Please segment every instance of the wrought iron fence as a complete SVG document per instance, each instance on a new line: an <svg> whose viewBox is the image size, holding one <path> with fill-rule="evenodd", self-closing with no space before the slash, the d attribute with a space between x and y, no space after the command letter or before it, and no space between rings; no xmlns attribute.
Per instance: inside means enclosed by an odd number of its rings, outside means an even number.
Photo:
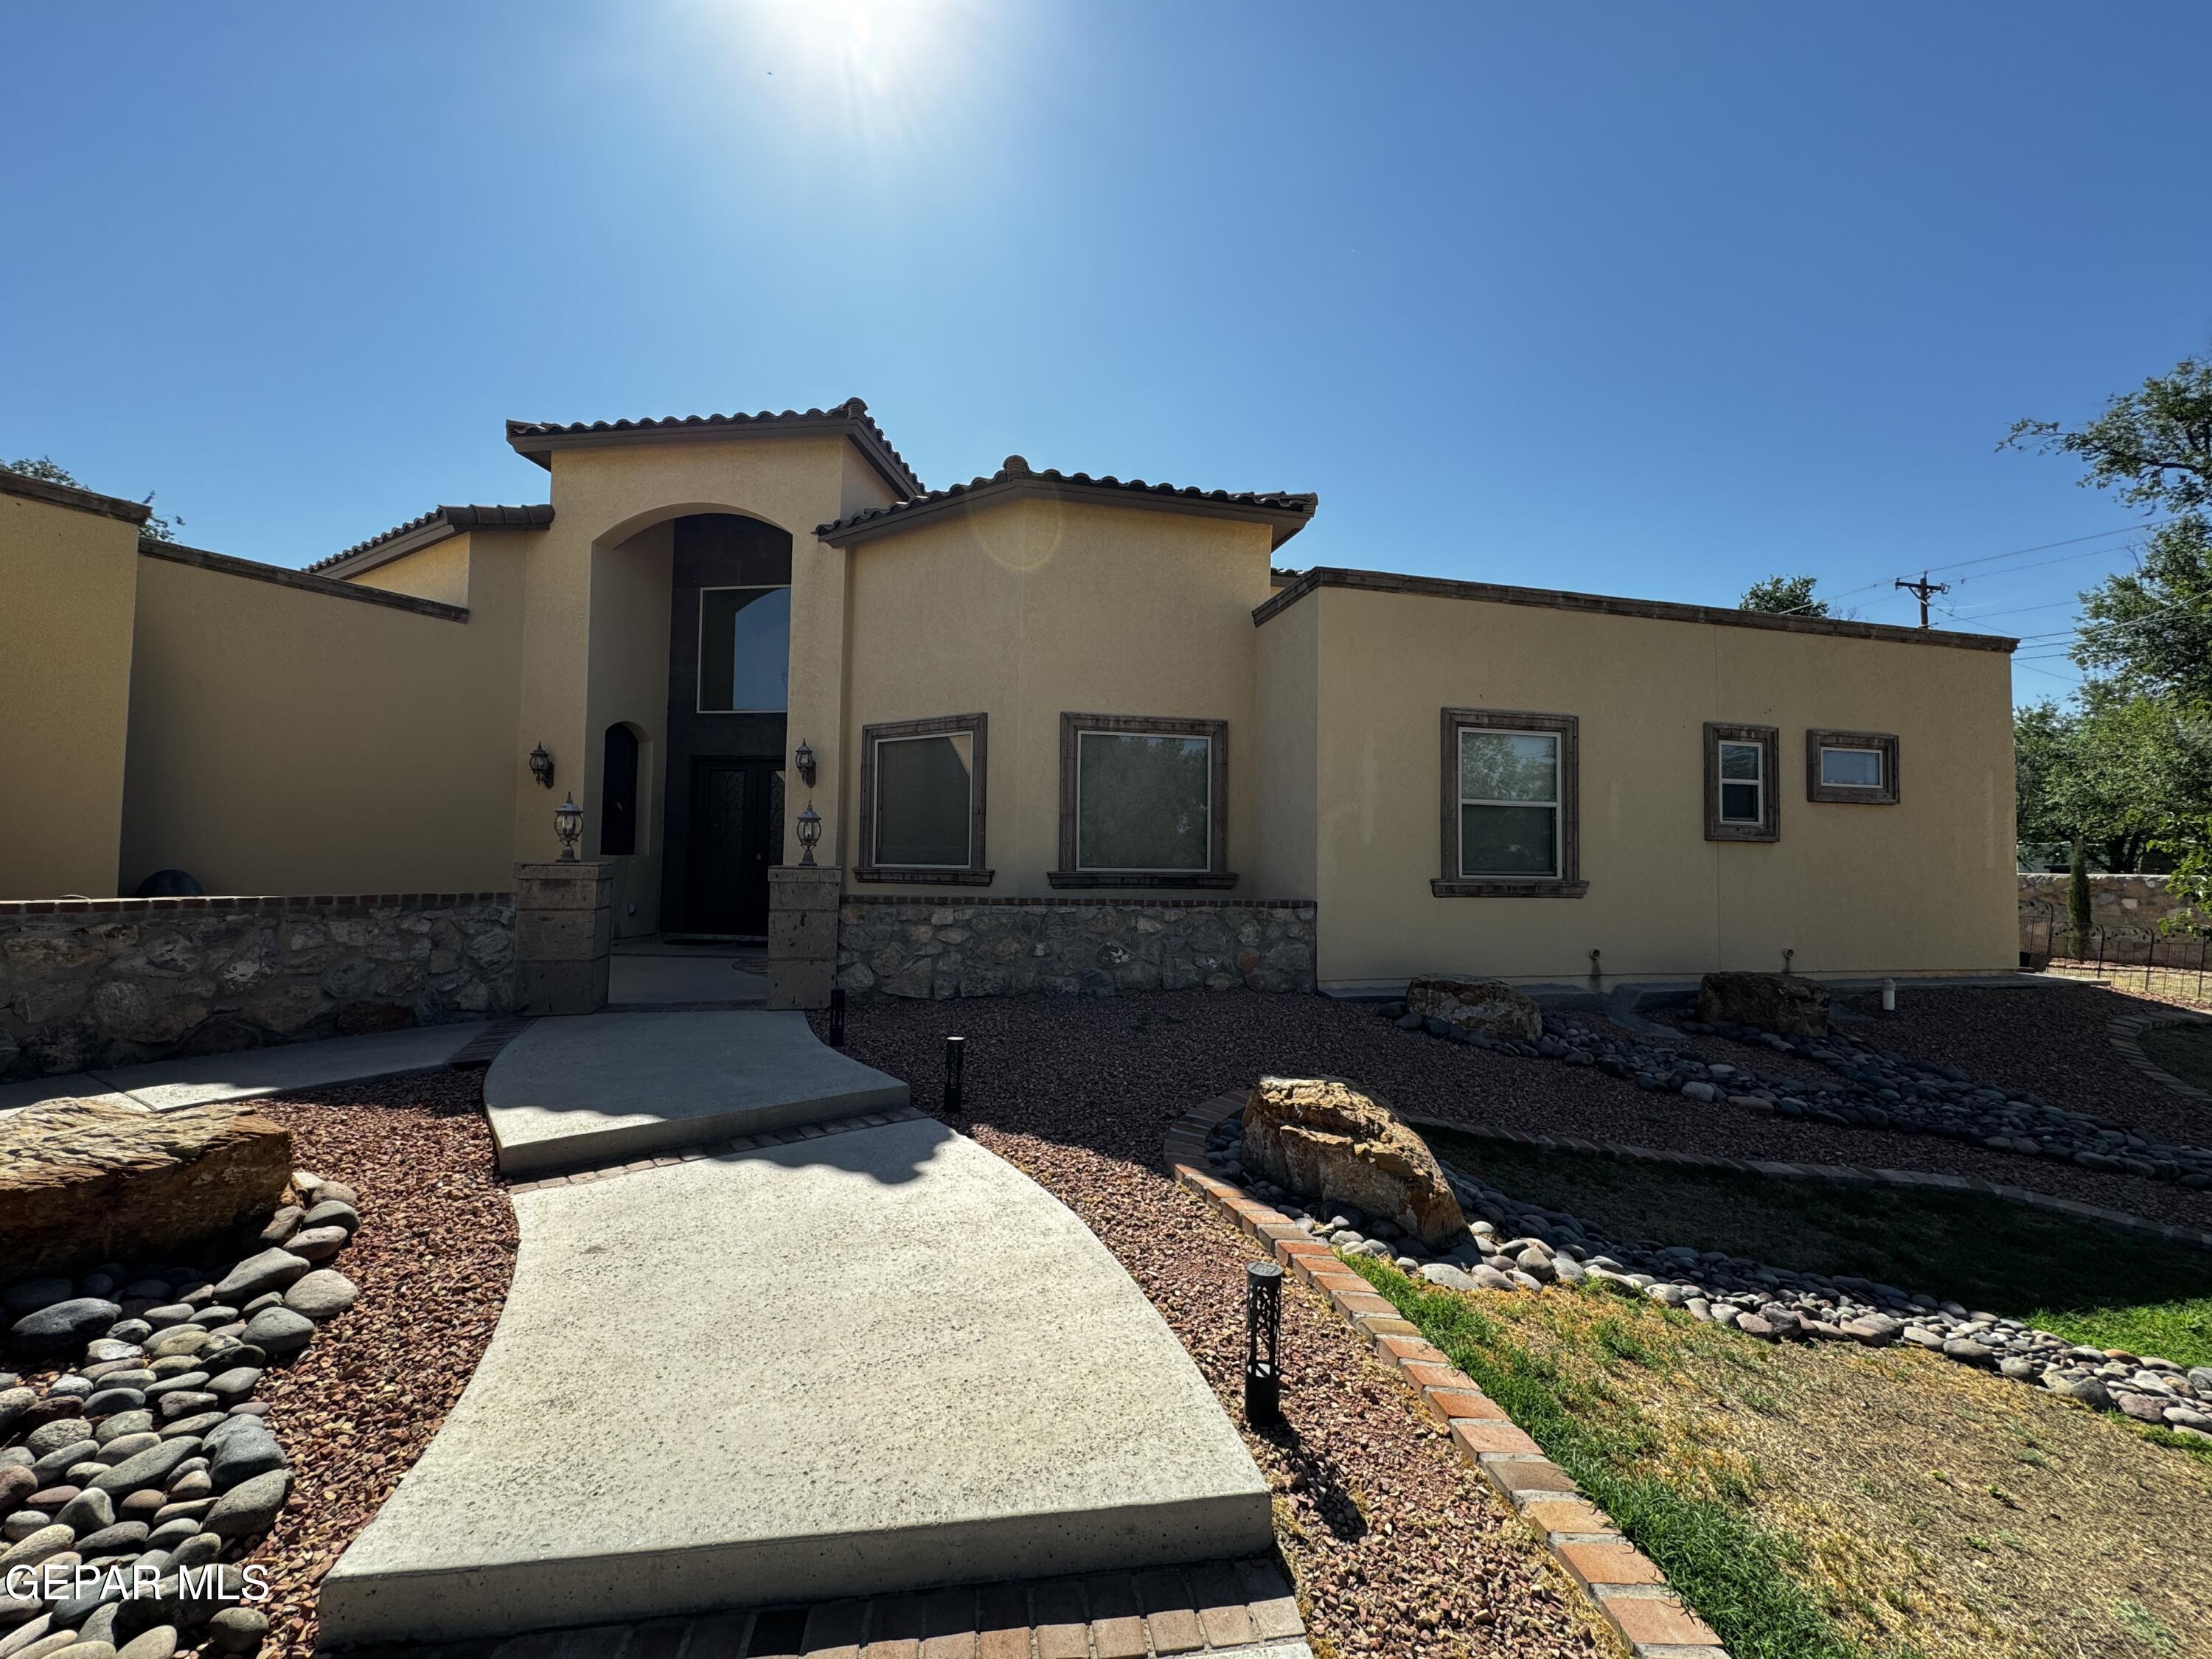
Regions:
<svg viewBox="0 0 2212 1659"><path fill-rule="evenodd" d="M2212 932L2196 930L2166 933L2154 928L2094 927L2077 938L2064 918L2055 915L2022 922L2021 966L2071 976L2095 978L2166 1000L2205 1004L2212 979Z"/></svg>

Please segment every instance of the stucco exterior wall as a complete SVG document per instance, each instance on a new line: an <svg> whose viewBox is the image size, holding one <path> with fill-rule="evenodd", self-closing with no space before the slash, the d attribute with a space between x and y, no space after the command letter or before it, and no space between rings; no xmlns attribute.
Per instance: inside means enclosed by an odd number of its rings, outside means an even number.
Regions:
<svg viewBox="0 0 2212 1659"><path fill-rule="evenodd" d="M1586 981L1595 947L1607 978L1677 978L1718 969L1779 970L1787 949L1796 971L1818 975L2004 970L2015 962L2008 659L2003 653L1324 586L1264 623L1263 633L1312 608L1319 723L1312 804L1322 986L1400 982L1413 973L1459 971L1540 981ZM1579 717L1581 873L1589 890L1582 897L1434 897L1428 884L1442 871L1440 711L1446 706L1571 714ZM1705 840L1702 726L1706 720L1778 726L1780 840L1766 843ZM1894 732L1901 738L1901 801L1890 806L1808 803L1802 757L1808 726ZM1291 673L1301 653L1267 659Z"/></svg>
<svg viewBox="0 0 2212 1659"><path fill-rule="evenodd" d="M401 593L464 608L469 605L469 583L471 532L460 532L347 580L359 586Z"/></svg>
<svg viewBox="0 0 2212 1659"><path fill-rule="evenodd" d="M1262 893L1288 897L1313 896L1316 877L1319 786L1319 607L1303 605L1292 606L1257 631L1255 642L1257 806L1259 823L1258 888Z"/></svg>
<svg viewBox="0 0 2212 1659"><path fill-rule="evenodd" d="M841 798L854 807L826 817L825 845L848 870L861 860L862 828L857 822L860 732L867 724L981 712L988 716L985 839L994 897L1052 894L1046 873L1058 866L1060 715L1066 712L1226 720L1228 868L1240 875L1236 898L1310 897L1261 890L1258 738L1255 696L1257 641L1249 613L1268 592L1269 531L1264 525L1038 500L999 501L853 548L849 582L848 694L842 748ZM941 890L905 884L854 890Z"/></svg>
<svg viewBox="0 0 2212 1659"><path fill-rule="evenodd" d="M0 898L49 898L65 893L112 897L118 890L135 599L138 572L138 525L113 515L0 493Z"/></svg>
<svg viewBox="0 0 2212 1659"><path fill-rule="evenodd" d="M852 485L847 476L849 446L842 437L753 435L736 439L558 450L552 457L554 521L532 548L525 627L520 712L524 750L542 740L562 769L555 799L574 781L580 805L599 799L600 756L587 688L603 672L623 680L640 672L651 653L666 659L665 609L656 635L593 628L594 565L641 532L689 514L732 513L752 517L788 531L793 542L790 695L792 732L810 737L825 769L816 809L833 821L837 809L835 714L840 701L844 625L842 551L823 546L812 534L816 526L837 518ZM514 857L551 859L558 851L549 814L535 791L515 805ZM787 799L787 815L794 817L806 797L796 790Z"/></svg>
<svg viewBox="0 0 2212 1659"><path fill-rule="evenodd" d="M587 742L592 771L604 764L605 729L625 721L643 733L639 758L640 834L635 854L612 859L614 927L618 936L653 933L659 927L663 786L669 689L669 638L673 520L654 525L614 548L602 550L592 562L591 640ZM586 809L583 857L605 858L600 841L604 821L600 778L594 775L590 795L578 798Z"/></svg>
<svg viewBox="0 0 2212 1659"><path fill-rule="evenodd" d="M423 889L501 890L512 885L512 824L528 769L516 741L524 536L473 536L468 620L460 622L153 557L140 559L121 862L125 892L155 869L183 868L211 893L415 891Z"/></svg>

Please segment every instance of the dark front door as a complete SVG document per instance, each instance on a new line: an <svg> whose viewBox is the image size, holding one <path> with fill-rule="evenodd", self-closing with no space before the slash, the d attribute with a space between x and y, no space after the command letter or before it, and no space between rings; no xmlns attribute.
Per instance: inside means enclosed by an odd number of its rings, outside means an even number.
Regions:
<svg viewBox="0 0 2212 1659"><path fill-rule="evenodd" d="M781 860L784 775L776 761L702 758L693 762L690 811L691 831L683 930L689 933L765 936L769 908L768 869Z"/></svg>

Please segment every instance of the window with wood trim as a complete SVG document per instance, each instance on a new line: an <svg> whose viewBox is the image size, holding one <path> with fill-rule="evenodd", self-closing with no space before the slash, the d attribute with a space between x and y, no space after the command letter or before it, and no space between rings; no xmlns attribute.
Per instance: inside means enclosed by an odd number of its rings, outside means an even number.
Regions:
<svg viewBox="0 0 2212 1659"><path fill-rule="evenodd" d="M1062 714L1060 860L1047 878L1054 887L1195 887L1226 889L1237 879L1226 868L1226 721L1218 720Z"/></svg>
<svg viewBox="0 0 2212 1659"><path fill-rule="evenodd" d="M1442 868L1431 890L1437 896L1582 896L1588 890L1579 873L1578 792L1578 719L1571 715L1448 707L1442 710L1441 812Z"/></svg>
<svg viewBox="0 0 2212 1659"><path fill-rule="evenodd" d="M860 830L861 842L854 873L856 881L988 885L994 874L985 860L987 716L976 714L865 726L862 730Z"/></svg>
<svg viewBox="0 0 2212 1659"><path fill-rule="evenodd" d="M1705 838L1710 841L1773 842L1778 839L1778 792L1777 787L1779 730L1771 726L1709 722L1704 726Z"/></svg>
<svg viewBox="0 0 2212 1659"><path fill-rule="evenodd" d="M1813 803L1893 805L1899 800L1899 742L1896 734L1812 728L1807 732L1807 799Z"/></svg>

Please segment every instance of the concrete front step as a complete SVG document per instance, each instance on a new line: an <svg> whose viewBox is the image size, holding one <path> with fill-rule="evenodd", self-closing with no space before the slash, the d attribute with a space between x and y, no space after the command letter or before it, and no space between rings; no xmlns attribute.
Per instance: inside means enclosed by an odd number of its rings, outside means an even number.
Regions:
<svg viewBox="0 0 2212 1659"><path fill-rule="evenodd" d="M800 1012L746 1011L607 1013L538 1020L501 1053L486 1073L483 1099L503 1173L519 1175L628 1159L669 1149L900 1107L908 1103L907 1085L821 1044Z"/></svg>
<svg viewBox="0 0 2212 1659"><path fill-rule="evenodd" d="M1076 1216L1006 1163L933 1120L921 1116L515 1194L520 1241L512 1292L477 1376L426 1454L321 1585L320 1622L326 1644L435 1640L915 1590L979 1581L1104 1573L1261 1553L1272 1549L1268 1489L1206 1382L1139 1289Z"/></svg>

